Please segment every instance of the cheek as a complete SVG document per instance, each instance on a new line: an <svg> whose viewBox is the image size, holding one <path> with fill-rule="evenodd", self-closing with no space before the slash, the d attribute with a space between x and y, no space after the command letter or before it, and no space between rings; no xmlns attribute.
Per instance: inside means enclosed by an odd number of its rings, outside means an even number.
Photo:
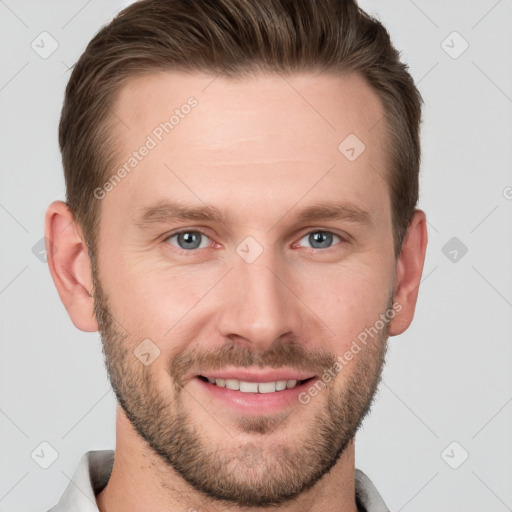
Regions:
<svg viewBox="0 0 512 512"><path fill-rule="evenodd" d="M354 339L365 329L375 324L380 314L385 312L390 297L391 287L391 274L373 266L358 265L349 267L339 266L336 270L330 269L326 272L317 270L314 276L312 272L304 282L322 284L321 286L304 285L302 299L320 318L333 339L333 351L338 354L344 352Z"/></svg>
<svg viewBox="0 0 512 512"><path fill-rule="evenodd" d="M219 279L215 269L205 267L173 267L160 261L146 261L139 263L137 258L118 259L119 264L112 268L109 277L109 291L116 319L129 333L135 348L141 341L149 339L158 347L159 355L151 370L156 375L168 375L168 368L159 368L166 365L194 339L206 320L202 314L207 303L208 292Z"/></svg>

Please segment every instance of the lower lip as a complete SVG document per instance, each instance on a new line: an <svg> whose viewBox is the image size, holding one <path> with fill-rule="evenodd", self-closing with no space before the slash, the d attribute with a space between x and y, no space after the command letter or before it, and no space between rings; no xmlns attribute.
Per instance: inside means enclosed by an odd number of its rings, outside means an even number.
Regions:
<svg viewBox="0 0 512 512"><path fill-rule="evenodd" d="M300 405L299 398L299 394L306 390L311 383L312 378L292 388L270 393L250 393L242 392L221 387L196 377L190 383L194 382L194 387L197 385L202 392L227 405L245 413L263 414L277 412L294 405Z"/></svg>

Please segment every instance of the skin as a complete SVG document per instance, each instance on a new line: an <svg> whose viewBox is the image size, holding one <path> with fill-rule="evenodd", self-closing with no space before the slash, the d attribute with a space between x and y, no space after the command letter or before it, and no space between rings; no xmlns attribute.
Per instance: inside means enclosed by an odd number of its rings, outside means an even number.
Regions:
<svg viewBox="0 0 512 512"><path fill-rule="evenodd" d="M126 371L126 386L149 381L164 419L171 421L173 411L181 411L198 430L202 444L219 453L226 475L262 483L282 466L282 451L311 458L300 459L306 473L316 460L303 449L305 443L319 441L318 430L311 427L315 420L328 423L328 400L338 400L339 409L347 401L355 379L363 386L365 400L370 401L381 369L387 338L405 332L413 318L427 245L426 216L416 209L398 260L394 258L390 198L385 179L386 141L381 121L384 112L378 98L361 77L299 74L284 78L274 75L233 80L196 74L168 72L132 79L121 91L116 105L119 166L142 145L155 128L192 95L199 103L102 201L97 256L99 272L94 283L83 234L63 202L52 202L46 216L46 236L57 250L49 254L50 269L61 299L77 329L101 332L112 367ZM267 414L256 408L241 410L210 396L195 376L205 369L218 370L235 359L208 358L228 345L276 369L284 366L286 347L297 346L295 368L310 368L344 354L359 334L374 323L393 301L401 307L379 335L348 363L332 382L306 405L297 402ZM96 497L101 512L148 510L260 510L256 507L215 499L198 490L152 449L128 418L122 407L117 407L116 458L108 486ZM353 426L351 437L332 467L308 488L275 506L277 511L355 511ZM224 221L165 220L140 226L144 209L164 200L177 200L195 207L214 205L226 215ZM369 223L340 220L299 220L299 212L308 206L337 202L367 210ZM150 338L161 353L148 367L121 353L131 354L141 341ZM352 163L339 152L338 145L352 132L363 141L367 149ZM186 229L206 234L202 247L193 251L180 249L174 233ZM247 263L236 250L248 235L263 249L256 261ZM309 232L334 232L332 244L326 248L312 248ZM180 374L172 364L193 353L204 366L190 365ZM90 291L96 286L96 312L109 310L112 325L97 320ZM358 420L366 413L361 399ZM146 426L152 425L150 408Z"/></svg>

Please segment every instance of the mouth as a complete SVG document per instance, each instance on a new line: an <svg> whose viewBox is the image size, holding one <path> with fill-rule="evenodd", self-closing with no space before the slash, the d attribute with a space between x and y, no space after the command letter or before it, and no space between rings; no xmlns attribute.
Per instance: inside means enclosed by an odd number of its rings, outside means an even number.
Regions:
<svg viewBox="0 0 512 512"><path fill-rule="evenodd" d="M253 367L249 368L232 367L219 370L205 370L198 374L189 374L188 380L191 392L198 398L202 396L205 398L204 405L212 407L217 415L226 410L240 414L252 416L275 414L298 407L302 408L299 398L312 384L317 379L316 372L289 368L265 369Z"/></svg>
<svg viewBox="0 0 512 512"><path fill-rule="evenodd" d="M216 378L198 375L198 378L203 381L218 387L234 391L238 391L244 393L257 393L261 394L278 393L286 390L293 389L306 383L314 379L314 377L310 377L305 379L285 379L279 380L258 382L241 380L232 378Z"/></svg>

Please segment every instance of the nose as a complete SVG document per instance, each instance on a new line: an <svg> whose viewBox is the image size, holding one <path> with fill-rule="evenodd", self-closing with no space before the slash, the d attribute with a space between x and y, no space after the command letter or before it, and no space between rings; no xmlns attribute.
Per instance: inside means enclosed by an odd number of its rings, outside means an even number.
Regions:
<svg viewBox="0 0 512 512"><path fill-rule="evenodd" d="M256 350L263 352L270 349L274 343L287 337L295 338L299 335L304 312L300 310L301 302L294 294L294 278L284 262L280 262L276 256L265 250L255 262L249 263L235 256L233 269L229 273L218 291L221 305L217 320L217 328L221 336L237 342L249 344Z"/></svg>

